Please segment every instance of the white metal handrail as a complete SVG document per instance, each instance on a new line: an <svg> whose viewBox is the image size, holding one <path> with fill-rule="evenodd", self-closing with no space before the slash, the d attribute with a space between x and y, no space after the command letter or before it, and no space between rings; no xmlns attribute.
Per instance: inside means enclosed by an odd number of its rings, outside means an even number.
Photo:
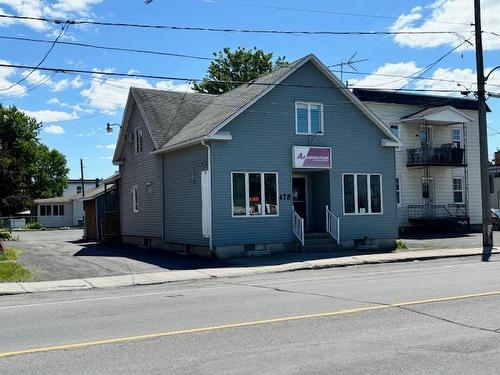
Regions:
<svg viewBox="0 0 500 375"><path fill-rule="evenodd" d="M330 210L328 204L326 207L326 229L329 234L339 243L340 241L340 222L339 218L335 216L331 210Z"/></svg>
<svg viewBox="0 0 500 375"><path fill-rule="evenodd" d="M304 219L299 216L295 210L292 210L292 217L293 231L294 235L298 238L301 243L302 247L304 246Z"/></svg>

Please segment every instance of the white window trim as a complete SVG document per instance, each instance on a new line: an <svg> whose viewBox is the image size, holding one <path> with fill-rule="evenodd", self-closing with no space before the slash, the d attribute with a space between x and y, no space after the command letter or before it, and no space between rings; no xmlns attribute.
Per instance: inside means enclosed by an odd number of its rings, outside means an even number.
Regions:
<svg viewBox="0 0 500 375"><path fill-rule="evenodd" d="M342 173L342 197L343 211L343 215L348 216L354 216L377 215L383 215L384 210L383 199L383 189L382 174L380 173L363 172L357 173L347 173ZM367 185L368 207L368 212L364 213L358 213L358 203L357 180L358 175L367 175ZM345 191L344 176L346 175L354 175L354 193L355 213L345 213ZM371 187L370 185L371 175L378 175L380 178L381 208L381 212L371 212Z"/></svg>
<svg viewBox="0 0 500 375"><path fill-rule="evenodd" d="M450 136L451 138L451 143L456 142L453 138L453 134L454 130L458 130L460 135L460 139L459 141L461 144L462 146L463 140L462 128L460 127L455 127L457 126L453 127L452 127Z"/></svg>
<svg viewBox="0 0 500 375"><path fill-rule="evenodd" d="M305 101L295 101L295 135L324 135L324 108L323 103L319 102ZM307 106L308 126L308 132L304 133L298 131L298 105L303 105ZM320 106L320 133L311 133L311 115L310 106L312 105L316 105Z"/></svg>
<svg viewBox="0 0 500 375"><path fill-rule="evenodd" d="M134 213L138 213L139 212L138 195L138 185L133 185L132 188L132 195L133 211Z"/></svg>
<svg viewBox="0 0 500 375"><path fill-rule="evenodd" d="M402 179L401 175L397 175L396 178L397 179L399 180L399 203L397 203L397 207L402 207L403 203L402 186ZM396 194L397 194L398 190L396 190Z"/></svg>
<svg viewBox="0 0 500 375"><path fill-rule="evenodd" d="M231 213L232 217L237 218L246 218L279 217L280 213L279 192L279 176L278 172L271 172L249 171L233 171L230 176L231 180ZM263 208L261 215L250 215L250 207L248 199L249 185L249 174L261 174L261 200ZM233 176L235 174L245 174L245 215L234 215L234 201ZM274 174L276 177L276 198L277 214L265 214L265 188L264 175L266 174Z"/></svg>
<svg viewBox="0 0 500 375"><path fill-rule="evenodd" d="M135 154L141 154L143 151L143 136L142 129L140 128L135 128L134 131L134 148ZM141 142L139 145L139 135L140 137ZM140 146L140 151L138 151L138 146Z"/></svg>
<svg viewBox="0 0 500 375"><path fill-rule="evenodd" d="M452 177L452 191L453 197L452 197L454 205L455 204L464 204L465 202L465 196L464 182L464 178L460 176L456 177ZM457 179L461 180L461 190L456 190L455 191L454 184L454 180ZM462 194L462 201L460 202L455 202L455 192L457 192L460 191Z"/></svg>

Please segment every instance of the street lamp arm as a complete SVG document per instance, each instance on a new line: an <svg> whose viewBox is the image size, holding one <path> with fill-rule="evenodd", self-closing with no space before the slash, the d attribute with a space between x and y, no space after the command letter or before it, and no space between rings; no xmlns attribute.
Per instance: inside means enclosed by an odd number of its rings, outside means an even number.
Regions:
<svg viewBox="0 0 500 375"><path fill-rule="evenodd" d="M117 126L121 128L122 126L118 123L107 123L106 126L106 130L109 134L110 133L113 131L113 126Z"/></svg>
<svg viewBox="0 0 500 375"><path fill-rule="evenodd" d="M499 66L494 67L487 75L484 80L486 82L491 74L496 70L500 68L500 64Z"/></svg>

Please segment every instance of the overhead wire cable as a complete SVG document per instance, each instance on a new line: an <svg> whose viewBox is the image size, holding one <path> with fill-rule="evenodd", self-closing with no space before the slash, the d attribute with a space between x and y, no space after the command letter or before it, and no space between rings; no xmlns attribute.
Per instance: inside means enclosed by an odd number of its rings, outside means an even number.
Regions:
<svg viewBox="0 0 500 375"><path fill-rule="evenodd" d="M0 91L6 91L11 89L18 85L24 81L31 76L34 72L40 68L40 67L44 62L52 51L59 40L62 37L69 27L70 26L66 24L62 26L61 30L57 36L52 43L50 47L36 66L32 67L30 72L16 82L5 88L0 88Z"/></svg>
<svg viewBox="0 0 500 375"><path fill-rule="evenodd" d="M313 30L284 30L262 29L225 28L193 26L160 25L118 22L110 22L90 20L58 19L42 17L37 17L14 15L0 14L0 18L16 19L23 20L33 20L57 24L84 25L123 27L139 28L146 29L161 29L183 31L221 32L228 33L242 33L265 34L302 35L430 35L451 34L459 32L469 32L467 31L450 30L434 31L343 31Z"/></svg>

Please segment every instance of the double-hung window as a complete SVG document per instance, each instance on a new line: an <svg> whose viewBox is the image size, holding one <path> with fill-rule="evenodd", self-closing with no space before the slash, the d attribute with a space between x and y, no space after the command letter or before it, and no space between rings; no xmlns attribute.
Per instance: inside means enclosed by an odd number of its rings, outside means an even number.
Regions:
<svg viewBox="0 0 500 375"><path fill-rule="evenodd" d="M132 188L132 198L133 212L135 213L139 212L138 193L138 186L136 185L135 184Z"/></svg>
<svg viewBox="0 0 500 375"><path fill-rule="evenodd" d="M311 102L299 102L301 101L295 103L296 121L296 134L323 134L323 104L319 103Z"/></svg>
<svg viewBox="0 0 500 375"><path fill-rule="evenodd" d="M456 147L460 148L462 143L462 132L461 128L455 127L452 129L451 139L453 144L457 146Z"/></svg>
<svg viewBox="0 0 500 375"><path fill-rule="evenodd" d="M278 201L278 174L273 172L272 173L262 172L232 172L232 216L275 216L279 214Z"/></svg>
<svg viewBox="0 0 500 375"><path fill-rule="evenodd" d="M463 181L463 177L454 177L453 180L453 199L454 203L459 204L465 203L464 202Z"/></svg>
<svg viewBox="0 0 500 375"><path fill-rule="evenodd" d="M350 174L348 173L343 175L344 212L344 214L382 214L382 183L380 174Z"/></svg>
<svg viewBox="0 0 500 375"><path fill-rule="evenodd" d="M136 128L134 132L134 137L135 153L137 154L142 153L143 149L143 138L142 129L138 128Z"/></svg>

